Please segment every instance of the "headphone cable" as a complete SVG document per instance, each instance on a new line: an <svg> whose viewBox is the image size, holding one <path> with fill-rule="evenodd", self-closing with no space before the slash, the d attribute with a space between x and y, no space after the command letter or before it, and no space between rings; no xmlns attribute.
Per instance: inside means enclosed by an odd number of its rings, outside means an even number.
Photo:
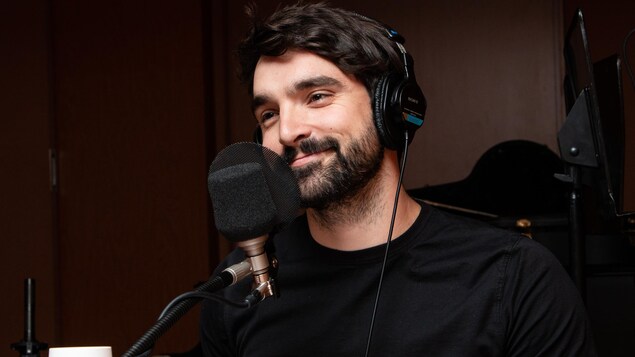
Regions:
<svg viewBox="0 0 635 357"><path fill-rule="evenodd" d="M368 357L371 344L375 319L378 307L381 290L391 241L396 215L399 198L400 189L402 184L404 171L407 158L409 137L408 136L408 130L404 130L405 141L401 164L400 165L400 171L396 191L392 215L390 225L386 246L382 263L378 286L372 314L366 349L365 353L365 357Z"/></svg>

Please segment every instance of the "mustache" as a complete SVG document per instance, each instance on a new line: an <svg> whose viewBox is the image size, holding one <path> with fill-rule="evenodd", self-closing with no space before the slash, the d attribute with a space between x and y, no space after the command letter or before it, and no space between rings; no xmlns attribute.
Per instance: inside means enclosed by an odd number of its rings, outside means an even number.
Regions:
<svg viewBox="0 0 635 357"><path fill-rule="evenodd" d="M307 154L311 154L330 149L335 149L335 151L339 153L340 145L336 139L332 137L326 137L322 139L308 138L301 141L298 147L290 147L286 146L283 153L282 157L287 164L290 164L300 152Z"/></svg>

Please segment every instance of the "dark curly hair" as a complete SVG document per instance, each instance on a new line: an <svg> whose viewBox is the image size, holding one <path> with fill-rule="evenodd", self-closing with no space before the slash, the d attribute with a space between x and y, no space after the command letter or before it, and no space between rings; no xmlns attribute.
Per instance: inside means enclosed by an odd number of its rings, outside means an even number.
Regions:
<svg viewBox="0 0 635 357"><path fill-rule="evenodd" d="M379 78L389 72L404 72L403 64L394 42L388 36L388 28L381 23L351 11L330 7L324 3L290 5L279 9L263 22L257 20L255 5L248 6L246 11L252 22L251 27L246 37L241 43L238 50L238 56L240 64L239 76L242 82L247 86L249 93L253 95L253 78L256 65L261 56L280 56L290 49L298 49L310 51L330 61L346 74L350 74L363 83L372 97L374 87Z"/></svg>

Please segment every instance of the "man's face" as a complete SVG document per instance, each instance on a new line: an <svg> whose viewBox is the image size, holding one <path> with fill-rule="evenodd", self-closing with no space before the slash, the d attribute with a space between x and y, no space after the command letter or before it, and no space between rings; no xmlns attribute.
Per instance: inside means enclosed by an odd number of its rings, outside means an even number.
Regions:
<svg viewBox="0 0 635 357"><path fill-rule="evenodd" d="M263 135L263 145L280 154L290 165L298 180L304 207L323 209L336 202L351 198L373 178L381 166L383 151L374 127L369 95L363 84L350 75L345 74L331 62L310 52L292 50L279 57L262 56L255 68L253 90L253 111L260 124Z"/></svg>

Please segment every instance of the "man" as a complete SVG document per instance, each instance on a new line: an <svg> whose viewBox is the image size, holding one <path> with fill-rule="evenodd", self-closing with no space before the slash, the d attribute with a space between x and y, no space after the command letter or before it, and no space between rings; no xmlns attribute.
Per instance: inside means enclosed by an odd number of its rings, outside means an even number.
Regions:
<svg viewBox="0 0 635 357"><path fill-rule="evenodd" d="M438 211L409 197L399 182L399 146L388 145L376 116L378 85L388 72L408 77L399 42L382 24L354 13L316 3L282 8L263 23L255 23L240 48L241 72L253 99L253 111L258 123L262 144L284 157L297 177L306 213L269 240L279 262L277 281L281 297L268 299L249 309L240 309L213 302L205 303L201 317L201 340L206 356L361 356L367 351L372 356L594 356L593 343L581 299L561 266L548 251L528 238ZM374 307L397 191L398 203L376 313ZM237 301L249 294L251 281L224 290L225 298ZM243 260L242 251L235 251L218 269ZM371 319L374 327L369 341Z"/></svg>

